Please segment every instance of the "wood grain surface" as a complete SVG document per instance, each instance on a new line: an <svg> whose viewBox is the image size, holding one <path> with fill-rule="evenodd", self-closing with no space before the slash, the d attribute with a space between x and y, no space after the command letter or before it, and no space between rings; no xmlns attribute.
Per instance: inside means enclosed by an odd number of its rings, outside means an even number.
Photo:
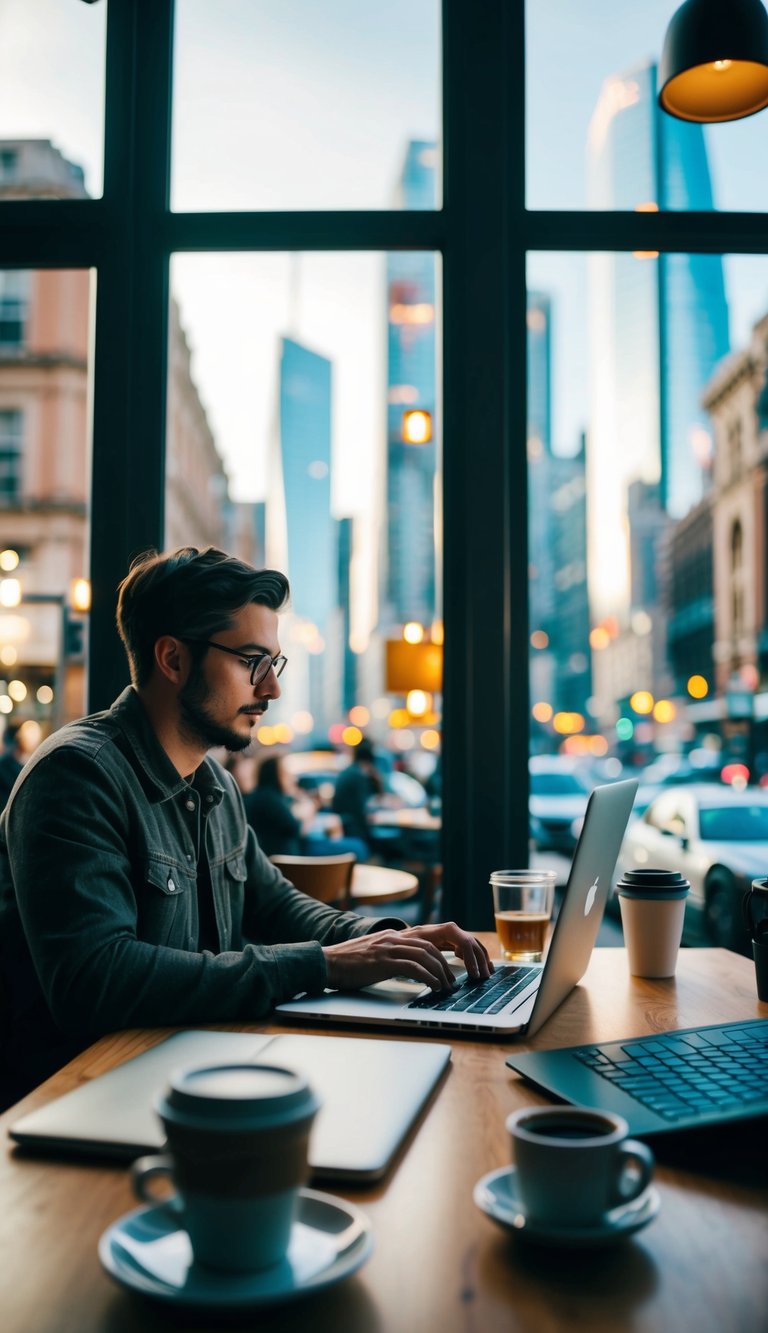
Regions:
<svg viewBox="0 0 768 1333"><path fill-rule="evenodd" d="M768 1326L768 1182L765 1120L719 1130L672 1136L657 1151L656 1183L662 1199L659 1216L646 1230L611 1250L561 1251L527 1245L501 1231L473 1205L472 1190L479 1177L510 1159L504 1119L515 1107L545 1101L504 1065L511 1045L464 1038L453 1042L452 1067L386 1179L375 1188L339 1190L365 1210L374 1226L375 1254L358 1273L330 1291L238 1321L242 1327L285 1333L497 1333L559 1333L582 1328L587 1333L690 1333L763 1333ZM25 1156L4 1136L0 1189L0 1327L4 1333L146 1333L170 1327L217 1330L230 1325L220 1317L193 1317L154 1305L120 1289L100 1270L97 1241L109 1222L134 1207L125 1167ZM676 979L646 982L629 977L624 950L596 950L584 981L529 1045L544 1048L739 1018L768 1017L768 1006L758 1003L752 962L721 950L681 950ZM165 1035L166 1031L120 1033L104 1039L1 1118L5 1127L20 1114L131 1056Z"/></svg>

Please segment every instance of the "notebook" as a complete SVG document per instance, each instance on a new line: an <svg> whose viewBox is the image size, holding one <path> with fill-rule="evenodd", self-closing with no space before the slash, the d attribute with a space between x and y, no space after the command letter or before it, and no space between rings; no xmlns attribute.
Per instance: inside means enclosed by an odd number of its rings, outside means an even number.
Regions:
<svg viewBox="0 0 768 1333"><path fill-rule="evenodd" d="M323 1103L312 1130L309 1158L313 1178L365 1183L383 1176L450 1062L449 1045L299 1034L270 1035L196 1030L176 1033L154 1047L16 1121L9 1130L12 1139L26 1147L78 1154L131 1158L163 1147L164 1133L152 1106L157 1095L165 1088L170 1070L186 1066L233 1061L276 1063L303 1072Z"/></svg>
<svg viewBox="0 0 768 1333"><path fill-rule="evenodd" d="M380 1025L440 1033L473 1032L509 1038L536 1033L584 975L599 930L618 854L637 788L635 780L596 787L590 797L546 961L528 966L497 965L490 979L480 984L465 980L452 992L435 992L416 983L400 980L380 983L359 992L326 991L321 997L304 995L277 1006L274 1015L287 1021Z"/></svg>
<svg viewBox="0 0 768 1333"><path fill-rule="evenodd" d="M723 1123L768 1114L768 1021L759 1019L690 1028L621 1041L509 1056L506 1063L546 1092L577 1105L616 1112L628 1121L630 1132L644 1135Z"/></svg>

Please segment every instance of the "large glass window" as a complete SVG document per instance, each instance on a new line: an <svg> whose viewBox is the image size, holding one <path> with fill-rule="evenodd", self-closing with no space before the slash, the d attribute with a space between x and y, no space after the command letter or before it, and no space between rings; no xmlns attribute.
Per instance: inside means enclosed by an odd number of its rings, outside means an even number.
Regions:
<svg viewBox="0 0 768 1333"><path fill-rule="evenodd" d="M362 5L356 0L332 0L319 6L312 0L220 0L176 0L172 206L178 210L247 210L435 208L438 198L440 86L439 70L440 0L393 0L385 6ZM412 141L407 171L400 176L402 143Z"/></svg>
<svg viewBox="0 0 768 1333"><path fill-rule="evenodd" d="M85 670L90 589L88 578L89 452L89 328L92 278L87 270L33 270L0 273L0 294L14 288L22 278L26 297L22 336L0 344L0 714L3 724L21 727L21 747L29 753L49 731L86 711Z"/></svg>
<svg viewBox="0 0 768 1333"><path fill-rule="evenodd" d="M432 253L177 256L173 258L166 505L166 545L213 541L257 564L283 569L291 579L291 609L281 620L281 647L289 662L281 681L282 696L258 730L258 754L277 746L297 755L321 749L332 772L364 737L374 743L392 795L425 808L435 791L439 749L442 640L437 507L439 464L438 314L438 265ZM399 837L383 827L382 838L392 851ZM297 773L310 760L293 758Z"/></svg>
<svg viewBox="0 0 768 1333"><path fill-rule="evenodd" d="M657 70L666 27L681 0L649 0L630 6L608 0L526 0L527 203L530 208L629 210L639 209L764 211L768 206L768 181L754 166L764 157L765 123L759 115L733 123L703 126L685 123L660 111L656 102Z"/></svg>
<svg viewBox="0 0 768 1333"><path fill-rule="evenodd" d="M765 510L764 485L762 405L768 398L768 258L676 254L640 255L602 253L590 255L530 255L528 313L531 750L533 754L557 756L562 772L577 763L591 780L654 764L667 754L692 753L700 772L748 759L742 711L765 675L761 517ZM768 769L765 723L755 712L751 760L756 778ZM737 438L739 467L732 463Z"/></svg>
<svg viewBox="0 0 768 1333"><path fill-rule="evenodd" d="M70 0L1 0L0 15L0 184L4 198L47 198L98 197L102 194L103 169L105 50L107 2L86 4Z"/></svg>

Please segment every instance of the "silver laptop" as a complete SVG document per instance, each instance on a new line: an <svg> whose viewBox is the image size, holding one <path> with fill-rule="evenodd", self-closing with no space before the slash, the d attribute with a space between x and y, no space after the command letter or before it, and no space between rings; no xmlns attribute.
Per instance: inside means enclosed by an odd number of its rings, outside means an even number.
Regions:
<svg viewBox="0 0 768 1333"><path fill-rule="evenodd" d="M235 1061L276 1063L303 1072L323 1103L312 1130L309 1157L313 1178L363 1183L383 1176L447 1067L451 1048L446 1044L333 1036L282 1034L277 1036L190 1029L174 1035L141 1054L14 1122L9 1131L12 1138L26 1147L80 1155L130 1158L163 1147L164 1134L152 1107L173 1069L194 1065Z"/></svg>
<svg viewBox="0 0 768 1333"><path fill-rule="evenodd" d="M491 978L480 984L465 979L451 992L435 992L417 983L397 979L352 992L327 991L320 997L304 995L276 1007L275 1015L285 1020L352 1023L393 1026L436 1032L475 1032L509 1038L536 1033L584 975L600 927L618 855L638 784L632 780L595 788L590 797L563 900L545 962L528 966L497 964Z"/></svg>

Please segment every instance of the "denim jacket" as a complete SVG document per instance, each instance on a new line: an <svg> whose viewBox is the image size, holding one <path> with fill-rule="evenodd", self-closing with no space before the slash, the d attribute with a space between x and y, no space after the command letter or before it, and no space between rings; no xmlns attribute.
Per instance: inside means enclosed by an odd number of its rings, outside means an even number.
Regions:
<svg viewBox="0 0 768 1333"><path fill-rule="evenodd" d="M30 1043L45 1011L58 1030L82 1042L117 1028L258 1019L277 1003L299 992L322 992L327 971L321 946L388 926L402 927L400 920L363 918L331 909L295 890L261 851L245 819L240 793L232 778L211 758L204 759L191 786L178 774L156 738L138 694L129 686L110 709L65 726L39 748L19 777L0 821L0 934L5 976L17 1031ZM197 854L201 843L207 853L219 941L218 953L198 949Z"/></svg>

